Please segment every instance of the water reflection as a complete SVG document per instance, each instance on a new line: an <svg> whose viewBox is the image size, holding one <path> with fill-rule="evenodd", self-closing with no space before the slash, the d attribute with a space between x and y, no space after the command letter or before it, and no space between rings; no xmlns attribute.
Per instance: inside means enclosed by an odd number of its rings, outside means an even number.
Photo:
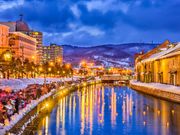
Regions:
<svg viewBox="0 0 180 135"><path fill-rule="evenodd" d="M58 134L64 135L81 134L81 135L88 134L86 135L101 134L105 135L114 134L133 134L142 135L146 134L151 135L158 135L162 134L165 135L176 134L180 134L180 105L161 100L148 96L140 94L132 90L127 87L110 87L99 85L93 85L78 91L66 97L59 99L57 104L50 114L48 114L43 118L38 127L36 134L40 135L42 134L53 135Z"/></svg>

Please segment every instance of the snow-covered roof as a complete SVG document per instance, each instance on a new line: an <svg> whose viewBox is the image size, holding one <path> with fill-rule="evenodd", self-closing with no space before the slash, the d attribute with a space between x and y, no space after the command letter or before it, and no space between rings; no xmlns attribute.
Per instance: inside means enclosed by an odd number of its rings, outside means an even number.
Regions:
<svg viewBox="0 0 180 135"><path fill-rule="evenodd" d="M148 58L141 61L141 62L145 62L152 61L163 58L164 55L168 55L168 54L172 53L172 52L180 49L180 43L178 43L175 47L167 49L158 53L152 55Z"/></svg>
<svg viewBox="0 0 180 135"><path fill-rule="evenodd" d="M164 58L172 57L173 56L180 55L180 51L176 51L171 53L170 53L161 57L161 59Z"/></svg>

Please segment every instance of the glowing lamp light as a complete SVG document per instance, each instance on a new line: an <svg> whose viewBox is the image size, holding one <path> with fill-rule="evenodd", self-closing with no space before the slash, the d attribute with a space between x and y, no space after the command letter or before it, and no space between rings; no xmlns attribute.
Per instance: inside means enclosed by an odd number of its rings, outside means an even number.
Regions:
<svg viewBox="0 0 180 135"><path fill-rule="evenodd" d="M54 66L54 63L52 62L48 63L51 65L49 66Z"/></svg>
<svg viewBox="0 0 180 135"><path fill-rule="evenodd" d="M41 67L39 67L39 71L42 71L44 69Z"/></svg>
<svg viewBox="0 0 180 135"><path fill-rule="evenodd" d="M166 126L169 127L169 122L168 123L167 121Z"/></svg>
<svg viewBox="0 0 180 135"><path fill-rule="evenodd" d="M12 54L8 51L7 50L4 54L4 60L7 61L11 61L12 58Z"/></svg>
<svg viewBox="0 0 180 135"><path fill-rule="evenodd" d="M67 65L66 63L66 68L70 68L71 64L69 62Z"/></svg>
<svg viewBox="0 0 180 135"><path fill-rule="evenodd" d="M33 61L35 58L35 56L32 56Z"/></svg>
<svg viewBox="0 0 180 135"><path fill-rule="evenodd" d="M143 111L143 115L146 115L146 113L147 112Z"/></svg>
<svg viewBox="0 0 180 135"><path fill-rule="evenodd" d="M48 68L48 71L51 71L51 68Z"/></svg>
<svg viewBox="0 0 180 135"><path fill-rule="evenodd" d="M49 104L47 103L44 105L47 107L49 107Z"/></svg>

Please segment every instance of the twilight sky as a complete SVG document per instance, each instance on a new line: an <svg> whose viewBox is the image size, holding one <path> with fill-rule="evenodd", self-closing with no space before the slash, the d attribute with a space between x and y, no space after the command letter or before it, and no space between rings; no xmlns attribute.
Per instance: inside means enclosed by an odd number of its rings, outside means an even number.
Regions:
<svg viewBox="0 0 180 135"><path fill-rule="evenodd" d="M44 34L44 44L54 43L61 44L71 44L83 46L112 43L116 44L117 43L142 42L162 42L167 39L173 42L180 41L180 0L0 0L0 21L14 21L19 19L19 14L24 14L24 19L29 25L31 29L42 31Z"/></svg>

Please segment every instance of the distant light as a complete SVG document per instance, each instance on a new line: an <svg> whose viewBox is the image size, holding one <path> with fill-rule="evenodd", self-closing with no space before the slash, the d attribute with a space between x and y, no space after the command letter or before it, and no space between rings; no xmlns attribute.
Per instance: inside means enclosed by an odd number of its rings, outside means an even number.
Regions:
<svg viewBox="0 0 180 135"><path fill-rule="evenodd" d="M169 122L168 123L167 121L166 126L169 127Z"/></svg>
<svg viewBox="0 0 180 135"><path fill-rule="evenodd" d="M143 115L146 115L146 113L147 112L143 111Z"/></svg>

